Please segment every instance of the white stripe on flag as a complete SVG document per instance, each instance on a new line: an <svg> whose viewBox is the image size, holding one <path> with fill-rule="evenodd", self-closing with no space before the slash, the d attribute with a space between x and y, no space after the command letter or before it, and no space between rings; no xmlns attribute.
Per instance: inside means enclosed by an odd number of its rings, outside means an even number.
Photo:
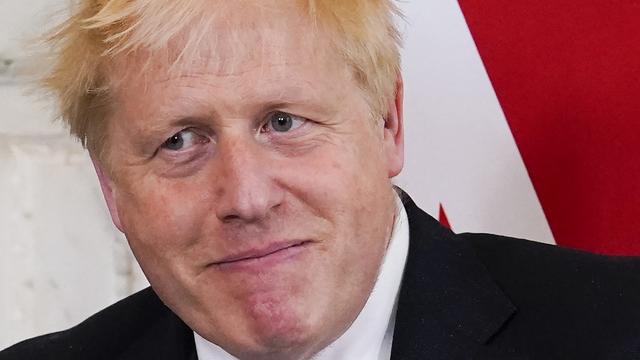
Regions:
<svg viewBox="0 0 640 360"><path fill-rule="evenodd" d="M526 238L553 244L553 237L523 162L457 2L452 0L402 2L401 7L407 16L408 24L404 25L405 47L403 54L403 70L405 87L406 168L395 182L407 190L426 211L437 217L441 202L452 228L457 232L488 232Z"/></svg>

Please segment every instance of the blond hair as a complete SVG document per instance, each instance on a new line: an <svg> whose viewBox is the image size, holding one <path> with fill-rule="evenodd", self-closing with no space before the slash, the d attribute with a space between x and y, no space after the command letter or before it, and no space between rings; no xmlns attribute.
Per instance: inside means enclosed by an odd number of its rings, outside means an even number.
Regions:
<svg viewBox="0 0 640 360"><path fill-rule="evenodd" d="M195 48L204 35L203 31L189 31L196 23L200 28L207 27L212 20L210 0L78 0L72 16L51 33L47 40L53 51L52 67L43 80L43 87L53 94L58 101L60 116L73 134L93 153L99 156L105 139L105 124L111 110L110 68L117 56L124 56L140 49L152 51L164 50L171 40L186 31L186 40L183 48L175 61L189 53L190 48ZM374 113L384 116L388 110L389 102L393 95L400 65L400 37L395 24L395 17L401 14L391 0L298 0L314 22L322 25L333 33L332 43L353 70L354 76L365 93Z"/></svg>

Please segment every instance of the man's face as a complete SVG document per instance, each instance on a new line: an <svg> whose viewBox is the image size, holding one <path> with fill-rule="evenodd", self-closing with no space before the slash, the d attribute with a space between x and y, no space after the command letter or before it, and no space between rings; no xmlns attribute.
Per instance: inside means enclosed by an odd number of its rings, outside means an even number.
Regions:
<svg viewBox="0 0 640 360"><path fill-rule="evenodd" d="M344 61L330 46L326 33L313 27L300 11L231 6L214 25L210 41L179 72L171 72L168 64L153 60L141 74L134 75L146 60L143 53L128 64L129 74L115 92L116 111L109 124L108 152L112 176L100 178L116 224L126 235L133 251L150 282L163 301L195 331L239 357L268 358L292 358L309 356L328 344L345 331L362 308L372 288L390 236L395 214L395 200L389 177L397 175L402 165L401 121L392 98L390 126L373 117L365 97ZM282 1L274 2L282 9Z"/></svg>

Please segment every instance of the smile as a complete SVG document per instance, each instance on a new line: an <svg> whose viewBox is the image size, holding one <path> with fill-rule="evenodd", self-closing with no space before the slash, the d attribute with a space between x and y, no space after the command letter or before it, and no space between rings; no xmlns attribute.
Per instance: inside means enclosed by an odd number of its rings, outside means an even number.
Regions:
<svg viewBox="0 0 640 360"><path fill-rule="evenodd" d="M292 261L308 248L312 241L292 241L277 243L263 248L246 251L226 257L211 264L223 271L256 271L265 270L274 266Z"/></svg>

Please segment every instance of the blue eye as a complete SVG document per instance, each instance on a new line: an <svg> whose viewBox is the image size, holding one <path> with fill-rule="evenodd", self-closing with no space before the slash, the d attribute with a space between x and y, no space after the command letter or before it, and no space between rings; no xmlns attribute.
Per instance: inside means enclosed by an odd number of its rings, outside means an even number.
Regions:
<svg viewBox="0 0 640 360"><path fill-rule="evenodd" d="M200 142L203 142L204 137L197 134L193 131L189 129L185 129L175 134L170 137L162 144L162 148L172 151L178 151L190 148Z"/></svg>
<svg viewBox="0 0 640 360"><path fill-rule="evenodd" d="M284 112L276 112L271 114L266 125L266 131L285 132L289 131L294 130L303 125L307 119Z"/></svg>

